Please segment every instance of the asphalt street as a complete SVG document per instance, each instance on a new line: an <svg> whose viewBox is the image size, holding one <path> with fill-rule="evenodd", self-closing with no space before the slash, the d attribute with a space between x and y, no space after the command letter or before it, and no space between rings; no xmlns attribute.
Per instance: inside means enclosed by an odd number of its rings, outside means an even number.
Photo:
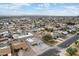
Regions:
<svg viewBox="0 0 79 59"><path fill-rule="evenodd" d="M60 49L67 48L68 47L74 42L79 39L79 35L75 34L77 35L75 35L72 37L68 39L62 43L57 46L57 48L53 48L48 50L38 56L58 56L58 54L60 51Z"/></svg>
<svg viewBox="0 0 79 59"><path fill-rule="evenodd" d="M50 49L39 55L37 56L60 56L57 54L61 51L56 50L56 48L52 48L54 49Z"/></svg>
<svg viewBox="0 0 79 59"><path fill-rule="evenodd" d="M74 42L79 39L79 35L76 34L76 35L68 39L62 43L57 46L61 48L66 48L72 44Z"/></svg>

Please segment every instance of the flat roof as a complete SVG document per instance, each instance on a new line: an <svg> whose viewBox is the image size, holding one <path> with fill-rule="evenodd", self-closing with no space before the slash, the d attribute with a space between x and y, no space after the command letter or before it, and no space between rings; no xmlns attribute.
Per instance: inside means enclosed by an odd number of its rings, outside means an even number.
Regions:
<svg viewBox="0 0 79 59"><path fill-rule="evenodd" d="M14 34L13 37L18 39L28 37L33 36L34 35L30 33L26 34L20 35L17 34Z"/></svg>
<svg viewBox="0 0 79 59"><path fill-rule="evenodd" d="M10 46L6 43L0 43L0 49L5 48Z"/></svg>

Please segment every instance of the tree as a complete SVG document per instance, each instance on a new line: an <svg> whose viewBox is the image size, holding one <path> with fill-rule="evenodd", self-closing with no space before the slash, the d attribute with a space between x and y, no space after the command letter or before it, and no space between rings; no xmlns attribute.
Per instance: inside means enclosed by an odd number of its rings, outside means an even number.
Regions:
<svg viewBox="0 0 79 59"><path fill-rule="evenodd" d="M79 41L75 41L76 46L78 42Z"/></svg>
<svg viewBox="0 0 79 59"><path fill-rule="evenodd" d="M53 32L53 28L45 28L45 30L49 32Z"/></svg>
<svg viewBox="0 0 79 59"><path fill-rule="evenodd" d="M67 25L75 25L75 23L73 22L68 22Z"/></svg>
<svg viewBox="0 0 79 59"><path fill-rule="evenodd" d="M76 41L75 43L78 48L79 46L79 41Z"/></svg>
<svg viewBox="0 0 79 59"><path fill-rule="evenodd" d="M66 50L67 52L68 53L72 56L73 55L77 52L77 49L75 48L70 47Z"/></svg>
<svg viewBox="0 0 79 59"><path fill-rule="evenodd" d="M43 36L42 39L46 41L48 41L52 40L52 36L49 34L47 34Z"/></svg>

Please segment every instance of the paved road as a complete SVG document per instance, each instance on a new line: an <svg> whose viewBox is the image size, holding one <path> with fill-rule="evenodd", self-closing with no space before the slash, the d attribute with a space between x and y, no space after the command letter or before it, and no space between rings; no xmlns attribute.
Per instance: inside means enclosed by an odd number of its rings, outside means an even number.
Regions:
<svg viewBox="0 0 79 59"><path fill-rule="evenodd" d="M75 35L67 40L60 44L56 47L48 50L38 56L58 56L59 53L62 48L66 48L72 44L74 42L79 39L79 35L75 34L77 35Z"/></svg>
<svg viewBox="0 0 79 59"><path fill-rule="evenodd" d="M58 53L61 51L59 51L55 48L51 49L50 49L39 55L37 56L58 56Z"/></svg>
<svg viewBox="0 0 79 59"><path fill-rule="evenodd" d="M75 34L77 35L75 35L72 37L68 39L62 43L57 46L61 48L66 48L72 44L74 42L79 39L79 35Z"/></svg>

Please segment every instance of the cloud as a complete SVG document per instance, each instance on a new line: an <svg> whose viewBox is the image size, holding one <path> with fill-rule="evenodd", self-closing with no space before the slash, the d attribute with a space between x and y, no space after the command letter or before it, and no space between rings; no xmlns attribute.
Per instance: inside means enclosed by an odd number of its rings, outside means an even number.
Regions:
<svg viewBox="0 0 79 59"><path fill-rule="evenodd" d="M16 4L2 4L0 5L0 9L10 10L14 10L21 9L22 6L26 6L27 7L31 5L32 4L25 3L27 4L22 3L18 3Z"/></svg>
<svg viewBox="0 0 79 59"><path fill-rule="evenodd" d="M56 3L52 4L53 5L54 5L58 8L54 9L56 7L50 7L52 5L50 3L44 3L34 4L37 5L32 7L32 6L31 2L30 4L28 3L24 4L26 3L16 3L18 4L14 3L10 3L12 4L0 4L0 14L3 15L78 15L79 8L77 7L79 6L66 6L62 4L61 7L62 8L59 8L59 4L54 4ZM29 7L26 9L22 6ZM26 10L28 9L32 11L30 11ZM30 6L31 6L31 7L30 8ZM23 10L23 8L24 8L24 9ZM32 10L32 8L33 8L33 9Z"/></svg>
<svg viewBox="0 0 79 59"><path fill-rule="evenodd" d="M64 11L51 10L35 10L37 11L33 11L26 14L31 15L48 15L59 16L63 16L61 15L66 16L75 15L77 14L71 13L66 13L68 12L64 10Z"/></svg>
<svg viewBox="0 0 79 59"><path fill-rule="evenodd" d="M18 6L24 6L22 5L29 6L31 5L31 3L16 3L18 4L14 3L16 4L12 4Z"/></svg>
<svg viewBox="0 0 79 59"><path fill-rule="evenodd" d="M35 7L35 11L42 12L44 13L46 11L47 12L50 8L50 3L42 3L37 5L39 6L37 7Z"/></svg>
<svg viewBox="0 0 79 59"><path fill-rule="evenodd" d="M26 4L22 3L16 3L18 4L13 3L15 4L12 3L10 4L0 4L0 15L17 15L21 14L19 15L23 14L21 15L25 14L25 11L21 11L23 6L24 6L28 7L32 5L27 3Z"/></svg>
<svg viewBox="0 0 79 59"><path fill-rule="evenodd" d="M42 8L41 7L45 8L49 8L50 4L51 3L41 3L43 4L38 4L38 7Z"/></svg>
<svg viewBox="0 0 79 59"><path fill-rule="evenodd" d="M65 9L70 10L79 10L79 6L64 6Z"/></svg>

